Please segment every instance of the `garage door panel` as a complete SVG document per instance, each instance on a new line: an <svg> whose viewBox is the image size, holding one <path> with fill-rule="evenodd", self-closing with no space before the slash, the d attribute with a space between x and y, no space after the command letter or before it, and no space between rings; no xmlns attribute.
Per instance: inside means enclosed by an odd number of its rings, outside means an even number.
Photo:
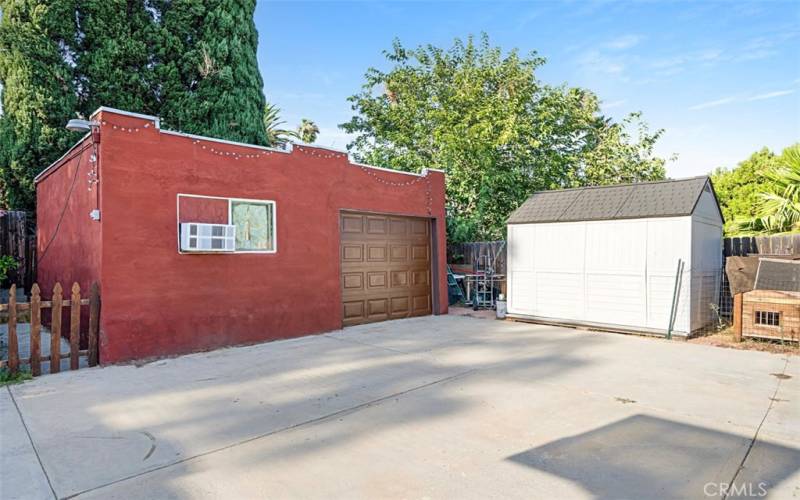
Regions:
<svg viewBox="0 0 800 500"><path fill-rule="evenodd" d="M372 289L377 288L388 288L387 271L373 271L371 272L367 272L367 286Z"/></svg>
<svg viewBox="0 0 800 500"><path fill-rule="evenodd" d="M371 234L385 235L387 232L387 221L385 217L367 216L366 219L366 233Z"/></svg>
<svg viewBox="0 0 800 500"><path fill-rule="evenodd" d="M342 274L342 281L343 289L348 291L357 290L363 290L364 284L363 273L359 272L349 272Z"/></svg>
<svg viewBox="0 0 800 500"><path fill-rule="evenodd" d="M375 319L384 318L388 317L388 299L383 298L381 299L372 299L367 301L367 314L370 319Z"/></svg>
<svg viewBox="0 0 800 500"><path fill-rule="evenodd" d="M430 284L428 278L429 274L427 270L415 270L411 272L412 280L412 286L427 286Z"/></svg>
<svg viewBox="0 0 800 500"><path fill-rule="evenodd" d="M391 314L395 316L400 315L407 315L410 311L409 307L410 305L409 296L401 296L399 297L393 297L390 299L391 305Z"/></svg>
<svg viewBox="0 0 800 500"><path fill-rule="evenodd" d="M391 287L394 288L404 287L408 286L408 272L404 270L400 271L394 270L396 271L391 271Z"/></svg>
<svg viewBox="0 0 800 500"><path fill-rule="evenodd" d="M343 262L360 262L364 260L364 252L363 245L357 244L343 244L341 253Z"/></svg>
<svg viewBox="0 0 800 500"><path fill-rule="evenodd" d="M363 230L363 217L356 215L342 215L341 222L341 233L361 233Z"/></svg>
<svg viewBox="0 0 800 500"><path fill-rule="evenodd" d="M348 212L341 214L340 229L341 248L340 259L343 300L343 322L345 326L356 324L432 313L430 223L427 219L410 218Z"/></svg>
<svg viewBox="0 0 800 500"><path fill-rule="evenodd" d="M416 219L411 221L411 230L412 234L427 236L429 227L428 221Z"/></svg>
<svg viewBox="0 0 800 500"><path fill-rule="evenodd" d="M417 261L427 261L429 256L429 246L425 245L416 245L412 247L412 260Z"/></svg>
<svg viewBox="0 0 800 500"><path fill-rule="evenodd" d="M387 262L387 250L386 245L367 244L367 260L371 262Z"/></svg>
<svg viewBox="0 0 800 500"><path fill-rule="evenodd" d="M403 219L389 218L389 231L390 235L397 236L406 236L408 233L408 225L407 220Z"/></svg>
<svg viewBox="0 0 800 500"><path fill-rule="evenodd" d="M404 262L408 261L409 251L409 246L404 244L391 244L390 247L390 258L392 262Z"/></svg>
<svg viewBox="0 0 800 500"><path fill-rule="evenodd" d="M414 296L412 301L413 307L414 312L425 312L430 310L430 295L422 295L418 296Z"/></svg>
<svg viewBox="0 0 800 500"><path fill-rule="evenodd" d="M364 317L365 308L364 307L364 301L359 300L357 301L347 301L343 303L344 319L349 320L360 319Z"/></svg>

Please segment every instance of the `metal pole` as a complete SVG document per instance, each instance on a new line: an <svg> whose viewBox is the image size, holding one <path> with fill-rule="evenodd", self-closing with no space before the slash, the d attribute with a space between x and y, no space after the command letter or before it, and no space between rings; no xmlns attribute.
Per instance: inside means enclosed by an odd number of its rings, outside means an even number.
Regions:
<svg viewBox="0 0 800 500"><path fill-rule="evenodd" d="M680 283L680 278L682 273L683 263L682 259L678 259L678 262L675 280L671 307L666 338L671 340L675 317L677 313L676 306Z"/></svg>

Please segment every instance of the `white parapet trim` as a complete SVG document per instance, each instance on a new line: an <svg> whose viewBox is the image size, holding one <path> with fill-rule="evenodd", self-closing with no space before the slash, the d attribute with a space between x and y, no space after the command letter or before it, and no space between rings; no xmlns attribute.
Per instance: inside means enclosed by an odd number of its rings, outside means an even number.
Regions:
<svg viewBox="0 0 800 500"><path fill-rule="evenodd" d="M289 154L293 153L293 146L326 150L343 154L347 157L349 164L361 168L367 168L390 173L407 175L417 177L426 177L429 172L439 172L444 174L444 170L429 168L423 169L421 173L417 173L370 165L354 161L349 151L332 147L302 143L296 144L289 143L286 149L263 146L227 140L183 132L161 129L161 122L159 117L151 115L136 113L105 106L101 106L90 115L90 119L103 112L151 121L160 133L196 140L200 140L241 147L251 148L265 151ZM66 157L92 133L87 133L61 157L46 168L35 177L34 182L38 182L53 170Z"/></svg>

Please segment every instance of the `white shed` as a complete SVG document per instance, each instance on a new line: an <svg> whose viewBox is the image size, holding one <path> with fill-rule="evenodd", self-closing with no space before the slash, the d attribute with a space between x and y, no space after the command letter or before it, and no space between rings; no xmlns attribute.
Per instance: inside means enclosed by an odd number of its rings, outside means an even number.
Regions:
<svg viewBox="0 0 800 500"><path fill-rule="evenodd" d="M664 334L672 326L673 335L687 336L714 321L722 271L722 234L723 218L710 179L706 176L686 179L538 192L533 194L508 220L508 315L519 318L627 331Z"/></svg>

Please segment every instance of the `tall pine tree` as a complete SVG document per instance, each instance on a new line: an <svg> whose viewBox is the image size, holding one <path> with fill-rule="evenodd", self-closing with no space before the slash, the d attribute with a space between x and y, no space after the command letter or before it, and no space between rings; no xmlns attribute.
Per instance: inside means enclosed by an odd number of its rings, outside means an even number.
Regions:
<svg viewBox="0 0 800 500"><path fill-rule="evenodd" d="M35 200L33 177L62 154L80 136L63 128L67 120L77 114L86 117L102 105L161 116L168 128L256 144L268 143L262 118L265 102L262 82L256 60L257 34L253 20L255 0L0 0L0 78L3 112L0 122L0 208L33 209Z"/></svg>
<svg viewBox="0 0 800 500"><path fill-rule="evenodd" d="M76 74L80 110L87 116L102 105L147 114L158 114L154 61L155 48L158 43L158 29L155 17L157 13L141 0L81 0L77 8L78 35L76 39Z"/></svg>
<svg viewBox="0 0 800 500"><path fill-rule="evenodd" d="M35 201L34 176L67 150L77 135L63 128L67 120L74 117L77 106L70 49L75 32L73 2L61 0L2 0L2 19L0 24L0 83L3 87L2 92L3 115L0 119L0 208L33 209Z"/></svg>
<svg viewBox="0 0 800 500"><path fill-rule="evenodd" d="M184 131L249 143L265 145L267 140L262 118L265 102L262 79L258 69L256 53L257 45L257 33L253 19L255 0L172 0L164 3L161 19L163 44L158 54L159 64L158 69L162 103L161 114L166 126Z"/></svg>

